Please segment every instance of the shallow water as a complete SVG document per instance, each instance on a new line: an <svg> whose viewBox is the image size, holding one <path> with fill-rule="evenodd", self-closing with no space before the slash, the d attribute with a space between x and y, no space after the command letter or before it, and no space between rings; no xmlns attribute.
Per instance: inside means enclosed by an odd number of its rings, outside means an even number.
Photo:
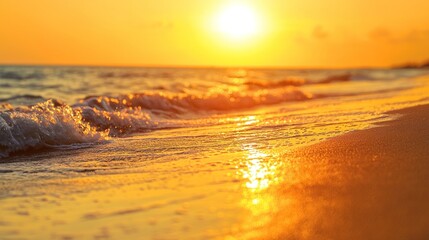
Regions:
<svg viewBox="0 0 429 240"><path fill-rule="evenodd" d="M0 98L3 106L0 115L0 199L1 203L0 233L5 236L52 238L128 237L137 239L141 236L152 238L224 238L228 236L257 237L258 227L269 221L270 199L259 199L260 192L268 191L285 177L285 165L292 164L282 157L292 150L355 130L365 129L391 119L385 112L428 102L429 82L427 70L311 70L173 69L53 67L1 67L0 72Z"/></svg>

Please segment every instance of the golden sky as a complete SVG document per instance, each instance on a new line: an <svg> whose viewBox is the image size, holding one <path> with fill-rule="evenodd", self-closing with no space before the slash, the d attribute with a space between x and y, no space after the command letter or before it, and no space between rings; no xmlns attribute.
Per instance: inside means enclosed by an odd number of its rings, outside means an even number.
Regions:
<svg viewBox="0 0 429 240"><path fill-rule="evenodd" d="M387 66L404 62L429 60L429 0L423 0L158 0L0 0L0 64L132 65L219 66L290 67L342 67ZM216 23L232 4L239 4L249 10L258 29L250 34L237 38L224 29L218 29ZM229 18L223 19L224 28L229 27L230 13Z"/></svg>

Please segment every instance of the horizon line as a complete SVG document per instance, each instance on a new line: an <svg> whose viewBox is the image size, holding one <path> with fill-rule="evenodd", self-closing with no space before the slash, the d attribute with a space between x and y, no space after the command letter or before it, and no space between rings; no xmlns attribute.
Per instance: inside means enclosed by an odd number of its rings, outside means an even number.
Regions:
<svg viewBox="0 0 429 240"><path fill-rule="evenodd" d="M149 64L129 64L131 65L121 64L116 65L114 64L57 64L29 63L0 63L0 66L19 67L70 67L107 68L156 68L160 69L164 68L177 69L183 68L184 69L249 69L286 70L326 70L359 69L390 69L395 67L393 66L354 66L346 67L312 66L232 66L210 65L189 65Z"/></svg>

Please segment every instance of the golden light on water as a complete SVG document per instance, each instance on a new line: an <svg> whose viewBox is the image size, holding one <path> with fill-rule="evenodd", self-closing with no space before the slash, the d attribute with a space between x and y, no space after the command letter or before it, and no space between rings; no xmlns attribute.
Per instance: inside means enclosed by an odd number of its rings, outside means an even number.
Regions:
<svg viewBox="0 0 429 240"><path fill-rule="evenodd" d="M245 152L247 152L247 155L241 171L242 176L246 181L245 185L247 189L253 192L260 192L268 188L273 184L279 181L279 173L278 173L281 162L279 161L271 154L266 153L255 148L254 144L243 144L242 147Z"/></svg>
<svg viewBox="0 0 429 240"><path fill-rule="evenodd" d="M271 220L271 213L276 210L275 198L270 189L274 184L279 182L279 171L280 165L279 161L273 161L274 156L266 152L260 150L252 143L246 143L242 144L242 150L246 153L243 164L239 173L239 175L243 178L245 182L242 187L242 196L241 205L247 210L249 215L242 224L244 226L252 228L262 226Z"/></svg>
<svg viewBox="0 0 429 240"><path fill-rule="evenodd" d="M263 161L266 156L268 155L255 149L250 145L244 147L248 152L246 167L243 171L243 178L247 179L246 186L248 189L261 190L266 189L270 184L269 174L272 174L270 167L265 165Z"/></svg>
<svg viewBox="0 0 429 240"><path fill-rule="evenodd" d="M214 27L220 34L226 38L233 40L240 40L240 41L248 39L260 33L262 29L260 16L257 13L250 5L236 2L237 3L232 3L222 8L214 20Z"/></svg>
<svg viewBox="0 0 429 240"><path fill-rule="evenodd" d="M259 121L256 116L247 116L249 117L240 118L240 119L242 122L237 123L238 126L245 125L250 125L258 123ZM262 152L261 154L263 154Z"/></svg>

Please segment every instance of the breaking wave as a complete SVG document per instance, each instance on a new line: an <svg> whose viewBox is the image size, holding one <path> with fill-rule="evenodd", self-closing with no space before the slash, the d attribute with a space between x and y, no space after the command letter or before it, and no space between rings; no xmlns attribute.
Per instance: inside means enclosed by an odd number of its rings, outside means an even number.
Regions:
<svg viewBox="0 0 429 240"><path fill-rule="evenodd" d="M81 143L94 142L106 139L107 133L98 131L87 122L83 121L80 111L69 106L54 100L49 100L43 103L40 103L30 107L22 107L10 110L0 112L0 157L8 156L11 153L33 149L37 149L57 145L66 145L76 143Z"/></svg>
<svg viewBox="0 0 429 240"><path fill-rule="evenodd" d="M146 94L146 93L122 95L117 97L97 96L88 97L74 106L89 106L93 108L109 111L117 110L127 108L138 108L152 110L159 110L177 113L193 112L214 110L219 111L235 110L256 107L262 105L270 105L280 103L286 101L297 101L311 99L312 95L303 92L295 88L280 89L282 90L272 91L241 92L221 93L202 95L177 94L179 95L155 94Z"/></svg>
<svg viewBox="0 0 429 240"><path fill-rule="evenodd" d="M143 93L122 95L114 97L104 96L94 96L88 97L71 106L56 100L51 99L34 105L14 108L9 103L3 103L0 109L0 157L6 157L13 153L61 145L96 142L104 141L111 137L123 136L125 134L148 131L157 129L186 126L186 124L177 124L178 120L196 119L203 114L244 109L267 105L271 105L289 101L301 101L313 98L312 94L307 94L296 88L289 87L274 91L268 91L238 92L201 95L172 95Z"/></svg>

